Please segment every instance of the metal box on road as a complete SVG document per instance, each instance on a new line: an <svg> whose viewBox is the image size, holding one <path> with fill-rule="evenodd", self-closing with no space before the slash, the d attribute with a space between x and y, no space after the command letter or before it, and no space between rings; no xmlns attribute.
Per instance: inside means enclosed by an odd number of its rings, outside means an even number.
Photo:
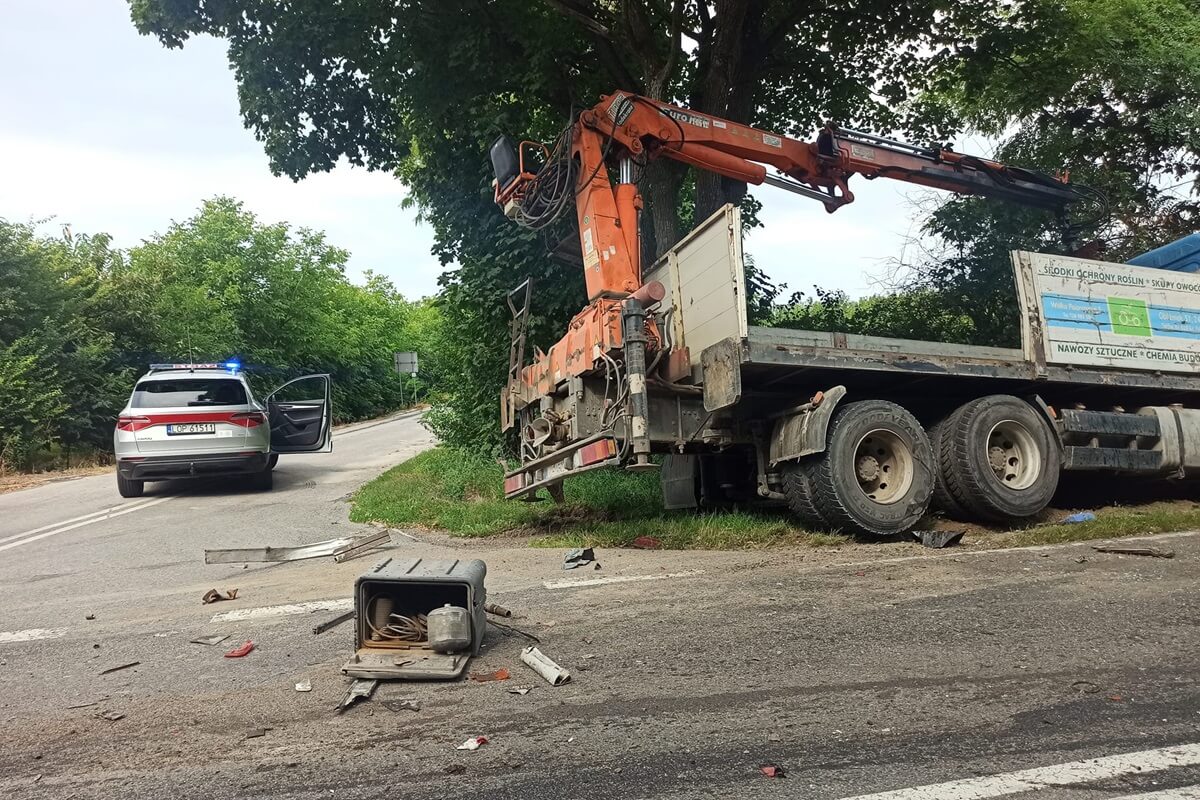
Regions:
<svg viewBox="0 0 1200 800"><path fill-rule="evenodd" d="M479 652L485 632L486 566L482 560L389 559L378 564L356 580L354 593L355 615L355 655L341 668L345 674L360 678L387 679L453 679L462 675L471 657ZM470 641L461 651L448 653L435 652L422 628L425 615L447 605L465 610L470 622Z"/></svg>

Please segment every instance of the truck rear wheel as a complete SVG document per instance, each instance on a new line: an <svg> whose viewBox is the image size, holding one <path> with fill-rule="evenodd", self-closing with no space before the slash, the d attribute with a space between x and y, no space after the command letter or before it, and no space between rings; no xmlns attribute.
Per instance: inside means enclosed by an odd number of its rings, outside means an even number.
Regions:
<svg viewBox="0 0 1200 800"><path fill-rule="evenodd" d="M970 402L960 407L937 426L934 444L937 463L936 501L950 516L1005 521L1031 517L1044 509L1055 493L1061 468L1061 455L1049 426L1029 404L1016 397L1005 395L991 395Z"/></svg>
<svg viewBox="0 0 1200 800"><path fill-rule="evenodd" d="M879 536L897 535L911 529L927 511L934 486L934 459L928 437L918 421L906 410L897 404L880 400L868 400L841 405L831 418L826 439L826 450L804 467L814 509L831 528Z"/></svg>

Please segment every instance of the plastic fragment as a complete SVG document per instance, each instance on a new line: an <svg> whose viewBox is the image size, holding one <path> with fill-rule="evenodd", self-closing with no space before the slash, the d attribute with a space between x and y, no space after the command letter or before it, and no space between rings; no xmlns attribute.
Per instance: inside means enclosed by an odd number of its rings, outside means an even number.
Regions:
<svg viewBox="0 0 1200 800"><path fill-rule="evenodd" d="M240 646L223 654L225 658L240 658L245 656L255 649L255 645L253 641L247 641Z"/></svg>
<svg viewBox="0 0 1200 800"><path fill-rule="evenodd" d="M476 736L468 739L461 744L457 746L457 750L464 750L473 751L478 749L483 745L488 743L487 737L483 736Z"/></svg>
<svg viewBox="0 0 1200 800"><path fill-rule="evenodd" d="M1088 511L1078 512L1066 517L1062 520L1063 524L1076 524L1093 521L1096 519L1096 515L1092 512Z"/></svg>
<svg viewBox="0 0 1200 800"><path fill-rule="evenodd" d="M510 674L506 668L500 668L494 671L486 673L474 673L470 674L470 679L477 682L481 682L504 681L510 679Z"/></svg>
<svg viewBox="0 0 1200 800"><path fill-rule="evenodd" d="M639 536L632 541L632 547L639 549L661 549L662 545L660 540L654 537L648 536Z"/></svg>
<svg viewBox="0 0 1200 800"><path fill-rule="evenodd" d="M786 777L786 771L781 766L774 764L766 764L760 767L760 772L769 778L782 778Z"/></svg>

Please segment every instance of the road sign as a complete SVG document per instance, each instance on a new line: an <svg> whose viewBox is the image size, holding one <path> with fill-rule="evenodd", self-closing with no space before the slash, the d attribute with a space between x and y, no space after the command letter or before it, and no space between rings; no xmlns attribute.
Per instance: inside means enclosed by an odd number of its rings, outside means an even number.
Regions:
<svg viewBox="0 0 1200 800"><path fill-rule="evenodd" d="M400 374L405 374L416 375L419 370L418 365L418 353L414 352L394 352L395 369Z"/></svg>

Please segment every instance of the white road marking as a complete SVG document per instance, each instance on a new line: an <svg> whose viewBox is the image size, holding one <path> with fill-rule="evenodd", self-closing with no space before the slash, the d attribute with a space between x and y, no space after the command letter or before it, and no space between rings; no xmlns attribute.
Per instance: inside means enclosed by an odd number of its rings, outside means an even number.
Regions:
<svg viewBox="0 0 1200 800"><path fill-rule="evenodd" d="M24 642L44 639L59 638L63 636L67 633L67 629L63 628L46 629L40 628L17 631L0 632L0 643Z"/></svg>
<svg viewBox="0 0 1200 800"><path fill-rule="evenodd" d="M52 536L67 532L81 527L145 509L165 502L172 499L174 495L169 495L136 505L107 510L103 515L83 519L72 524L64 524L41 533L37 533L40 529L27 532L15 541L9 541L5 544L0 544L0 551L6 550L17 547Z"/></svg>
<svg viewBox="0 0 1200 800"><path fill-rule="evenodd" d="M135 503L109 507L101 510L69 519L60 521L20 533L0 538L0 544L72 523L98 516L110 514L117 511L141 506L151 501L151 498Z"/></svg>
<svg viewBox="0 0 1200 800"><path fill-rule="evenodd" d="M330 600L314 601L292 604L233 610L216 614L211 619L211 623L242 621L283 616L306 614L318 611L347 611L353 609L353 600L348 598Z"/></svg>
<svg viewBox="0 0 1200 800"><path fill-rule="evenodd" d="M1200 799L1200 784L1191 786L1169 789L1134 795L1126 795L1110 800L1195 800Z"/></svg>
<svg viewBox="0 0 1200 800"><path fill-rule="evenodd" d="M1145 773L1177 767L1200 764L1200 744L1195 743L1102 757L988 776L964 779L938 784L907 788L856 797L846 800L984 800L1005 795L1034 791L1050 786L1063 786L1109 779L1132 773Z"/></svg>
<svg viewBox="0 0 1200 800"><path fill-rule="evenodd" d="M560 589L632 582L657 580L688 577L704 574L704 570L691 570L673 573L645 575L617 576L579 580L565 580L544 582L543 586L547 589Z"/></svg>

